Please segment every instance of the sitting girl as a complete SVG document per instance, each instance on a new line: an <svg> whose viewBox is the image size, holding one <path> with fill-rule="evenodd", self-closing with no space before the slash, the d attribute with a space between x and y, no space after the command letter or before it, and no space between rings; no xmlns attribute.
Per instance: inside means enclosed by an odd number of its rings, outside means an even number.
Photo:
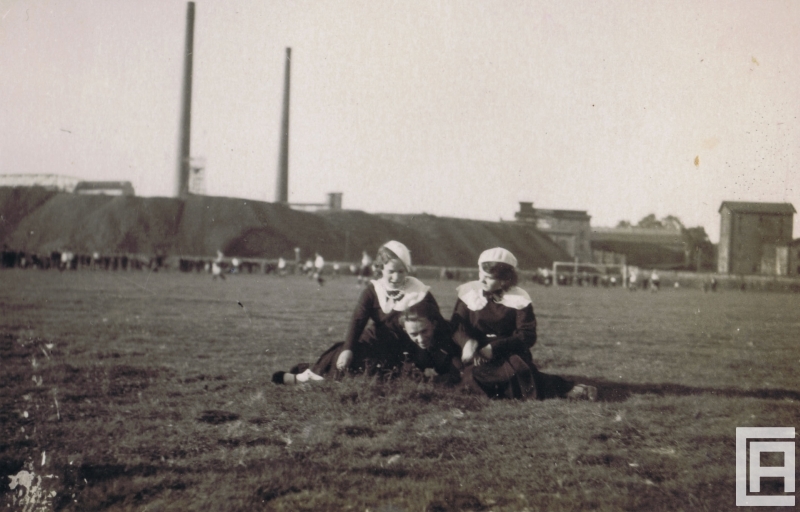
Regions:
<svg viewBox="0 0 800 512"><path fill-rule="evenodd" d="M501 247L484 251L479 258L479 280L463 284L457 288L458 298L451 321L455 340L462 348L462 363L473 363L464 369L464 383L471 390L486 393L489 397L530 398L565 397L595 399L597 390L591 386L577 385L560 377L540 373L534 364L530 350L537 338L535 317L530 297L526 291L517 286L518 278L516 271L517 261L513 254Z"/></svg>
<svg viewBox="0 0 800 512"><path fill-rule="evenodd" d="M334 345L323 354L313 366L306 364L295 366L289 373L279 372L273 375L273 383L291 383L328 376L338 376L346 372L354 373L391 374L402 367L409 348L408 337L403 331L400 318L404 310L425 302L435 314L434 323L445 324L434 298L429 292L429 288L417 279L408 275L411 265L410 251L401 242L389 241L380 248L374 261L374 267L380 278L369 283L361 294L352 316L345 340ZM314 376L305 372L310 369ZM371 319L372 325L366 327Z"/></svg>

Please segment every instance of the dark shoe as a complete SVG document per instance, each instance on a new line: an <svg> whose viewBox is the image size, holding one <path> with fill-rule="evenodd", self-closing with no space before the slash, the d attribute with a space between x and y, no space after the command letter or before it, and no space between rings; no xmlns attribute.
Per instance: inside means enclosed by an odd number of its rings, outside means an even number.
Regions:
<svg viewBox="0 0 800 512"><path fill-rule="evenodd" d="M515 377L519 387L519 399L538 399L538 394L533 373L529 365L527 365L518 355L514 355L509 358L508 362L514 369Z"/></svg>
<svg viewBox="0 0 800 512"><path fill-rule="evenodd" d="M566 398L574 400L583 400L596 401L598 396L598 392L596 387L588 385L582 384L577 384L567 393Z"/></svg>

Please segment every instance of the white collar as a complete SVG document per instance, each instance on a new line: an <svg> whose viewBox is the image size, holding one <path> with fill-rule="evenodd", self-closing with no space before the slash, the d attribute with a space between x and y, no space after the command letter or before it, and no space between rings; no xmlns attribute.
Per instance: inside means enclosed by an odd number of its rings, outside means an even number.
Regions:
<svg viewBox="0 0 800 512"><path fill-rule="evenodd" d="M458 298L464 302L471 311L480 311L488 304L488 300L483 294L483 289L482 284L478 281L473 281L461 285L457 288ZM524 308L531 304L531 299L528 293L518 286L514 286L503 293L499 303L507 307L519 310Z"/></svg>
<svg viewBox="0 0 800 512"><path fill-rule="evenodd" d="M387 290L381 281L377 280L371 280L379 301L380 306L383 313L388 314L393 310L398 311L402 311L422 301L431 288L414 277L408 276L402 289L403 295L399 300L395 300L388 295Z"/></svg>

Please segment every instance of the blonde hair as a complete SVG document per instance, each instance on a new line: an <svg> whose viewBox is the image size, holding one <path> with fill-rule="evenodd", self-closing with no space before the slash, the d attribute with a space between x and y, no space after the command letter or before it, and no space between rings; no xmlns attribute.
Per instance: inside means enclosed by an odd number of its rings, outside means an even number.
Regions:
<svg viewBox="0 0 800 512"><path fill-rule="evenodd" d="M396 261L400 263L406 270L407 273L409 270L403 262L398 255L391 250L384 246L381 246L378 250L375 258L373 262L373 267L376 272L382 272L384 266L388 263L392 261Z"/></svg>

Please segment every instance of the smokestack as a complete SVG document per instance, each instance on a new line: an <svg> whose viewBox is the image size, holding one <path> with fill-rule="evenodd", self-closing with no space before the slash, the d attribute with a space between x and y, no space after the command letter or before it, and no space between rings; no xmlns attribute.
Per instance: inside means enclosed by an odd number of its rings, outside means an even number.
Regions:
<svg viewBox="0 0 800 512"><path fill-rule="evenodd" d="M280 203L288 204L288 168L289 136L289 116L290 94L290 76L291 48L286 48L285 80L284 85L283 110L282 116L279 164L276 188L275 202Z"/></svg>
<svg viewBox="0 0 800 512"><path fill-rule="evenodd" d="M191 104L192 90L193 44L195 9L195 2L187 2L187 9L186 35L185 44L184 71L182 93L182 103L180 133L180 149L178 167L178 197L185 198L189 195L190 161Z"/></svg>

